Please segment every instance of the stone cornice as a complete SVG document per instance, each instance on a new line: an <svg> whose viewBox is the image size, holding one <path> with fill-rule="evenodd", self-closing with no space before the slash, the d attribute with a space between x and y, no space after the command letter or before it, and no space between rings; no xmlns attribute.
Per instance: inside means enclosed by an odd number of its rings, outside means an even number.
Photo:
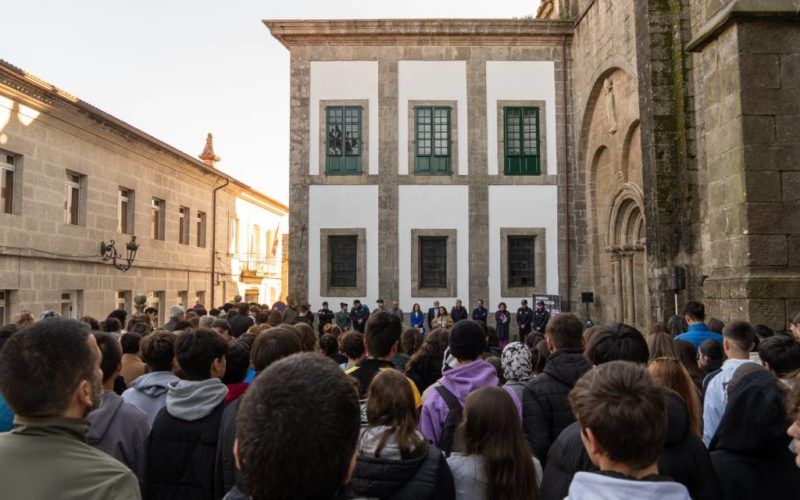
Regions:
<svg viewBox="0 0 800 500"><path fill-rule="evenodd" d="M733 0L710 17L706 23L701 26L696 35L687 45L687 50L691 52L701 52L704 46L714 40L717 36L730 22L740 19L779 19L800 21L800 0Z"/></svg>
<svg viewBox="0 0 800 500"><path fill-rule="evenodd" d="M573 35L573 21L517 19L376 19L372 20L262 20L273 36L289 49L295 46L364 44L375 45L421 44L428 45L520 45L547 42Z"/></svg>

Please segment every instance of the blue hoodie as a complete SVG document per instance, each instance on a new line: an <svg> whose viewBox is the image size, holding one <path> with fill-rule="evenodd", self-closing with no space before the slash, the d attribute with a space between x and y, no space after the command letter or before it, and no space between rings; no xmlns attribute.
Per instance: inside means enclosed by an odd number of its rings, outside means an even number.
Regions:
<svg viewBox="0 0 800 500"><path fill-rule="evenodd" d="M467 364L458 366L444 373L438 382L454 395L463 406L468 395L473 391L480 388L490 386L498 387L499 381L494 366L483 360L477 360ZM449 412L448 406L437 391L430 391L424 402L420 418L420 431L431 443L438 443L441 438L443 427ZM507 387L503 387L511 396L521 419L521 404L513 389Z"/></svg>
<svg viewBox="0 0 800 500"><path fill-rule="evenodd" d="M677 336L674 340L685 340L691 342L697 349L706 340L715 340L721 344L723 340L722 335L711 331L705 323L697 323L688 326L687 332Z"/></svg>

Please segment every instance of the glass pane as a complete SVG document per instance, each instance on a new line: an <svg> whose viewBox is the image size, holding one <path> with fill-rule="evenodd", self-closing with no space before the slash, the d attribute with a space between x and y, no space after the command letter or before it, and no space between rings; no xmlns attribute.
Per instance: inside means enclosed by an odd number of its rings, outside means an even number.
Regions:
<svg viewBox="0 0 800 500"><path fill-rule="evenodd" d="M521 112L520 108L506 108L505 112L506 126L505 136L506 148L506 154L512 156L518 156L520 153L520 118Z"/></svg>
<svg viewBox="0 0 800 500"><path fill-rule="evenodd" d="M329 275L329 286L332 287L352 288L357 286L357 236L329 236L329 256L330 260Z"/></svg>
<svg viewBox="0 0 800 500"><path fill-rule="evenodd" d="M447 237L422 237L419 241L420 269L420 288L447 288Z"/></svg>
<svg viewBox="0 0 800 500"><path fill-rule="evenodd" d="M538 154L538 148L537 139L538 129L537 125L538 111L536 108L525 108L523 118L523 154L527 156L534 156Z"/></svg>
<svg viewBox="0 0 800 500"><path fill-rule="evenodd" d="M449 108L434 108L434 156L449 156L449 130L450 126L449 121Z"/></svg>
<svg viewBox="0 0 800 500"><path fill-rule="evenodd" d="M327 110L327 154L330 156L342 156L344 149L344 108L340 107L329 107Z"/></svg>
<svg viewBox="0 0 800 500"><path fill-rule="evenodd" d="M348 107L344 109L345 119L345 124L344 151L346 156L356 156L360 155L361 145L360 139L361 131L361 108L355 107Z"/></svg>
<svg viewBox="0 0 800 500"><path fill-rule="evenodd" d="M76 225L78 224L79 206L79 188L74 187L71 189L70 204L70 224Z"/></svg>
<svg viewBox="0 0 800 500"><path fill-rule="evenodd" d="M159 239L159 210L155 208L152 212L151 223L151 234L153 239Z"/></svg>
<svg viewBox="0 0 800 500"><path fill-rule="evenodd" d="M9 214L13 212L13 200L14 178L14 171L2 169L0 173L2 173L2 179L0 179L2 185L0 188L0 199L3 212Z"/></svg>
<svg viewBox="0 0 800 500"><path fill-rule="evenodd" d="M535 237L508 237L508 287L529 287L534 286L534 259Z"/></svg>
<svg viewBox="0 0 800 500"><path fill-rule="evenodd" d="M128 233L128 202L126 198L121 201L120 205L119 214L119 232L126 234Z"/></svg>
<svg viewBox="0 0 800 500"><path fill-rule="evenodd" d="M432 152L432 108L416 108L417 117L416 118L417 135L416 139L417 143L417 156L430 156Z"/></svg>

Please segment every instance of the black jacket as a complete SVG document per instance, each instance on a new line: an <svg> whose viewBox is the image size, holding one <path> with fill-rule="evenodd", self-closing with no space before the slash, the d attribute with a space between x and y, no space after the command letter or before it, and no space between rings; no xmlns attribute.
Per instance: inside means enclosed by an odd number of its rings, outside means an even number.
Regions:
<svg viewBox="0 0 800 500"><path fill-rule="evenodd" d="M568 394L582 375L591 368L591 364L585 359L581 348L563 348L555 351L548 360L544 372L526 384L523 393L523 430L533 455L545 465L549 448L562 430L575 421L568 399Z"/></svg>
<svg viewBox="0 0 800 500"><path fill-rule="evenodd" d="M372 358L364 358L356 363L356 365L346 370L345 373L350 376L355 378L358 382L359 386L359 398L365 400L369 386L374 378L382 368L395 368L391 361Z"/></svg>
<svg viewBox="0 0 800 500"><path fill-rule="evenodd" d="M226 407L223 412L219 430L217 451L215 461L215 473L216 477L215 486L215 497L220 498L228 493L234 486L238 486L240 493L245 491L241 477L235 465L235 461L233 453L233 448L235 440L236 422L236 418L241 398L237 398Z"/></svg>
<svg viewBox="0 0 800 500"><path fill-rule="evenodd" d="M668 423L667 438L659 460L659 473L669 477L687 487L693 500L719 500L721 495L715 471L712 466L709 454L699 437L691 432L687 408L681 397L671 391L667 391L667 403ZM581 440L579 424L575 422L566 428L557 438L550 449L540 491L540 500L560 500L566 497L574 474L581 471L596 473L597 469L591 462Z"/></svg>
<svg viewBox="0 0 800 500"><path fill-rule="evenodd" d="M421 356L413 364L408 364L406 374L416 385L420 393L424 392L427 388L441 378L444 359L440 357Z"/></svg>
<svg viewBox="0 0 800 500"><path fill-rule="evenodd" d="M784 398L775 376L763 369L746 374L736 382L736 373L728 388L728 400L727 407L709 447L712 463L717 472L724 499L729 500L762 498L771 500L796 499L800 490L800 471L794 463L794 455L789 451L790 437L785 434L790 424L784 408Z"/></svg>
<svg viewBox="0 0 800 500"><path fill-rule="evenodd" d="M357 457L357 463L350 485L357 495L384 500L426 500L455 500L455 492L452 475L442 452L432 445L427 454L419 458L404 460L392 460L361 456Z"/></svg>
<svg viewBox="0 0 800 500"><path fill-rule="evenodd" d="M464 319L468 319L468 313L465 307L461 306L460 308L453 307L450 312L450 316L454 323Z"/></svg>
<svg viewBox="0 0 800 500"><path fill-rule="evenodd" d="M549 311L545 309L541 309L541 311L538 307L533 310L533 314L532 323L533 331L544 332L550 317Z"/></svg>
<svg viewBox="0 0 800 500"><path fill-rule="evenodd" d="M219 404L207 417L194 421L181 420L170 415L165 407L159 413L154 422L149 439L148 447L147 490L145 497L151 500L164 499L174 500L185 499L190 500L217 499L216 486L215 463L219 430L224 408L224 404Z"/></svg>
<svg viewBox="0 0 800 500"><path fill-rule="evenodd" d="M327 309L320 309L317 314L318 324L318 331L321 337L324 333L324 329L325 325L333 322L334 316L334 311Z"/></svg>

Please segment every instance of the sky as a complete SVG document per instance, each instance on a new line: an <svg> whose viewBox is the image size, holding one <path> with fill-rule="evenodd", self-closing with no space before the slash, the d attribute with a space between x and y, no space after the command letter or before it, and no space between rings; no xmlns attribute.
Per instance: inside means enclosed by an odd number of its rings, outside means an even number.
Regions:
<svg viewBox="0 0 800 500"><path fill-rule="evenodd" d="M403 0L397 3L384 0L141 0L130 2L103 0L30 0L2 8L4 21L0 34L0 57L25 70L193 156L201 154L207 133L212 131L220 169L281 202L288 202L289 154L289 54L260 21L266 19L432 18L517 17L534 14L540 0L502 0L496 3L483 0Z"/></svg>

